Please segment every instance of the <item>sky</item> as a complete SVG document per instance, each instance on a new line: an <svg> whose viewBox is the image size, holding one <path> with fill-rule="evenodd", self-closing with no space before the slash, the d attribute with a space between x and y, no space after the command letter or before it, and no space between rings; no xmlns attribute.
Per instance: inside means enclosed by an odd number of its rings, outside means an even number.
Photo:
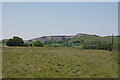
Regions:
<svg viewBox="0 0 120 80"><path fill-rule="evenodd" d="M43 36L60 35L74 35L78 33L96 34L97 35L104 36L108 36L112 34L118 35L118 3L116 2L7 2L3 2L2 5L2 39L6 39L11 38L14 36L18 36L26 40Z"/></svg>

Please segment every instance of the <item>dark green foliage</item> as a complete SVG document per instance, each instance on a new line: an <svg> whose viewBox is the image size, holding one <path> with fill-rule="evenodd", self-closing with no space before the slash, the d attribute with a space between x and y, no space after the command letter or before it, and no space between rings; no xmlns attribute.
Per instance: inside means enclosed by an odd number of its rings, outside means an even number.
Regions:
<svg viewBox="0 0 120 80"><path fill-rule="evenodd" d="M24 42L22 39L23 38L18 37L14 36L16 37L13 37L13 42L14 46L23 46Z"/></svg>
<svg viewBox="0 0 120 80"><path fill-rule="evenodd" d="M111 51L112 49L112 44L108 43L110 44L99 44L95 47L98 49L107 50Z"/></svg>
<svg viewBox="0 0 120 80"><path fill-rule="evenodd" d="M32 43L29 43L30 48L32 45Z"/></svg>
<svg viewBox="0 0 120 80"><path fill-rule="evenodd" d="M14 45L13 40L14 39L9 39L7 42L7 46L13 46Z"/></svg>
<svg viewBox="0 0 120 80"><path fill-rule="evenodd" d="M68 42L70 39L63 39L61 40L52 40L43 42L43 44L60 44Z"/></svg>
<svg viewBox="0 0 120 80"><path fill-rule="evenodd" d="M120 47L120 42L119 40L116 44L119 49Z"/></svg>
<svg viewBox="0 0 120 80"><path fill-rule="evenodd" d="M94 45L85 45L84 44L83 49L96 49L96 46Z"/></svg>
<svg viewBox="0 0 120 80"><path fill-rule="evenodd" d="M115 43L114 43L113 47L116 51L117 50L119 49L120 51L120 41L119 41Z"/></svg>
<svg viewBox="0 0 120 80"><path fill-rule="evenodd" d="M84 44L83 49L92 49L103 50L107 50L111 51L112 49L112 44L108 43L110 44L104 44L92 45L85 45Z"/></svg>
<svg viewBox="0 0 120 80"><path fill-rule="evenodd" d="M24 46L27 47L32 47L32 43L24 43Z"/></svg>
<svg viewBox="0 0 120 80"><path fill-rule="evenodd" d="M41 47L42 47L42 43L39 41L34 41L32 45L32 46Z"/></svg>
<svg viewBox="0 0 120 80"><path fill-rule="evenodd" d="M24 42L22 39L23 38L18 37L14 36L16 37L13 37L13 39L9 39L7 42L7 46L23 46Z"/></svg>
<svg viewBox="0 0 120 80"><path fill-rule="evenodd" d="M27 47L30 45L28 43L24 43L24 46Z"/></svg>
<svg viewBox="0 0 120 80"><path fill-rule="evenodd" d="M73 41L73 43L80 43L80 41Z"/></svg>
<svg viewBox="0 0 120 80"><path fill-rule="evenodd" d="M24 43L24 46L27 47L31 47L32 45L32 43Z"/></svg>

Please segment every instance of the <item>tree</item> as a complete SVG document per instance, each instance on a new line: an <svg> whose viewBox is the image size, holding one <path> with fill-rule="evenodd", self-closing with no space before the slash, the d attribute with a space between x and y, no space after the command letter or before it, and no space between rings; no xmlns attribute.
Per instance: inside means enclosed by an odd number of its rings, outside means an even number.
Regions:
<svg viewBox="0 0 120 80"><path fill-rule="evenodd" d="M32 45L32 43L24 43L24 45L22 46L27 47L31 47Z"/></svg>
<svg viewBox="0 0 120 80"><path fill-rule="evenodd" d="M42 47L42 43L39 41L34 41L32 45L32 46L41 47Z"/></svg>
<svg viewBox="0 0 120 80"><path fill-rule="evenodd" d="M24 43L24 46L27 47L30 45L28 43Z"/></svg>
<svg viewBox="0 0 120 80"><path fill-rule="evenodd" d="M13 46L14 45L13 40L14 39L9 39L7 42L7 46Z"/></svg>
<svg viewBox="0 0 120 80"><path fill-rule="evenodd" d="M23 42L22 38L18 37L14 36L16 37L13 37L13 40L14 46L23 46L24 44L24 40Z"/></svg>
<svg viewBox="0 0 120 80"><path fill-rule="evenodd" d="M9 39L7 42L7 46L23 46L24 44L24 40L23 42L22 38L14 36L13 39Z"/></svg>

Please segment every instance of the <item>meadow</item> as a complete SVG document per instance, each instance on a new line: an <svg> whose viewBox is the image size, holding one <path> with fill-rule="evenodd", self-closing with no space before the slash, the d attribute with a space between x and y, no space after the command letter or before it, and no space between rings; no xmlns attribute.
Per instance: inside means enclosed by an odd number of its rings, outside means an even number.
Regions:
<svg viewBox="0 0 120 80"><path fill-rule="evenodd" d="M117 57L118 57L117 51L113 51L97 50L82 50L73 48L63 47L3 47L2 50L3 50L2 55L2 77L5 78L117 78L118 76L118 61Z"/></svg>

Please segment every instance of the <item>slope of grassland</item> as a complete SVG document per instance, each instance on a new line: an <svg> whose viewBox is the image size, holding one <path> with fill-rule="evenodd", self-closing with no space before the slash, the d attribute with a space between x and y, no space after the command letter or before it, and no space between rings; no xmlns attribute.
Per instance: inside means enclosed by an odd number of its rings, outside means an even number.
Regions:
<svg viewBox="0 0 120 80"><path fill-rule="evenodd" d="M98 41L104 43L102 42L112 43L112 36L101 37L99 36L81 36L76 38L75 38L68 41L69 42L78 41L82 41L83 40L85 42L91 43L95 41ZM118 37L114 36L114 38L113 36L114 42L118 41Z"/></svg>
<svg viewBox="0 0 120 80"><path fill-rule="evenodd" d="M2 54L3 58L2 70L3 74L3 78L117 78L118 76L118 69L117 56L117 52L112 52L100 50L82 50L71 48L66 48L58 47L60 48L48 47L25 47L3 47L3 52Z"/></svg>

